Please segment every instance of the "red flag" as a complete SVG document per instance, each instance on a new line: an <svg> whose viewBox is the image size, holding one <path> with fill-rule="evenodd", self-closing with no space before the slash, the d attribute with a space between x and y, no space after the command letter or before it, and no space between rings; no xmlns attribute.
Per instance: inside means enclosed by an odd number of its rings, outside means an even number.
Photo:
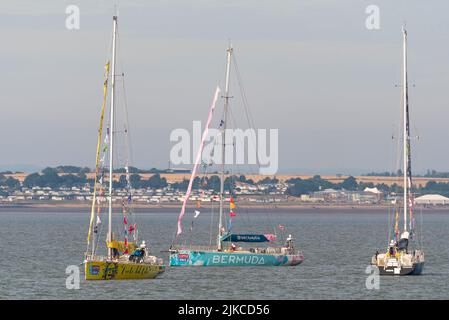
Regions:
<svg viewBox="0 0 449 320"><path fill-rule="evenodd" d="M235 212L231 211L229 213L230 218L231 217L235 217L236 216Z"/></svg>
<svg viewBox="0 0 449 320"><path fill-rule="evenodd" d="M136 228L132 225L130 225L129 227L129 231L128 229L129 233L130 233L134 231L135 229Z"/></svg>
<svg viewBox="0 0 449 320"><path fill-rule="evenodd" d="M124 250L125 248L124 253L124 254L128 254L128 239L125 235L124 240Z"/></svg>
<svg viewBox="0 0 449 320"><path fill-rule="evenodd" d="M125 215L124 217L124 222L125 226L127 224L127 220Z"/></svg>

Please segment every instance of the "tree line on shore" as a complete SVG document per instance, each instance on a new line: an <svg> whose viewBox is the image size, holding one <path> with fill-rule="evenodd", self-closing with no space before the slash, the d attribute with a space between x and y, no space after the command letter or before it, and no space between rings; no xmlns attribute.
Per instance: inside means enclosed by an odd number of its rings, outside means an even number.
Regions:
<svg viewBox="0 0 449 320"><path fill-rule="evenodd" d="M349 191L362 191L366 188L376 188L386 194L396 193L397 194L403 192L403 187L395 183L388 185L384 183L379 184L375 184L371 182L367 183L363 182L358 182L354 177L350 176L340 183L333 183L327 180L323 180L319 175L313 177L308 179L295 178L285 181L290 184L290 186L287 191L288 195L298 196L309 193L332 188L337 190L342 189ZM418 194L426 194L437 193L445 196L449 196L449 183L442 182L438 182L430 180L423 186L413 186L412 192Z"/></svg>
<svg viewBox="0 0 449 320"><path fill-rule="evenodd" d="M65 166L59 166L54 168L47 167L40 173L32 173L26 176L22 184L19 180L12 177L4 175L8 173L0 173L0 184L3 188L0 189L0 195L6 196L12 191L19 190L23 187L29 188L38 187L49 187L53 189L78 187L82 187L88 184L93 187L93 179L89 179L86 174L92 171L87 167ZM318 175L308 179L292 178L286 181L288 184L287 194L293 196L297 196L331 188L334 189L342 189L350 191L363 191L366 187L373 188L375 187L385 194L396 193L402 193L402 187L395 183L391 185L359 182L355 178L351 176L339 183L335 183L323 179ZM167 180L158 173L154 172L152 176L147 179L143 179L141 175L145 171L130 166L130 183L132 187L137 189L142 188L160 189L168 186ZM254 186L261 185L266 185L263 189L265 193L275 190L275 184L280 181L275 177L273 178L268 177L256 182L251 179L247 179L244 175L232 175L225 178L224 185L225 190L233 190L237 188L236 183L239 182ZM427 182L425 186L415 186L413 192L420 194L436 193L449 196L449 183L431 181ZM196 177L193 182L193 189L203 189L212 190L217 193L220 189L220 178L217 174L208 176ZM171 183L171 187L175 190L186 191L189 182L186 178L181 181ZM113 182L113 188L127 188L126 174L122 174L117 181ZM117 174L126 171L122 168L116 170ZM428 174L440 174L433 171ZM155 172L161 170L154 169Z"/></svg>
<svg viewBox="0 0 449 320"><path fill-rule="evenodd" d="M416 174L412 175L415 177L436 178L449 178L449 172L441 172L434 170L432 170L428 169L425 174ZM364 176L371 176L392 177L398 177L403 176L403 171L400 169L395 172L391 172L387 171L383 172L372 172L365 174L361 175Z"/></svg>
<svg viewBox="0 0 449 320"><path fill-rule="evenodd" d="M78 187L79 188L83 187L87 184L93 187L94 179L87 177L86 173L91 171L81 170L77 170L70 173L66 173L62 175L58 168L51 168L49 167L44 169L41 173L32 173L26 176L22 184L21 184L19 180L12 177L7 177L3 174L0 174L0 186L5 186L10 191L18 190L22 187L30 188L37 187L48 187L54 189ZM133 188L152 188L156 189L166 187L168 182L158 174L154 174L147 179L142 179L140 174L130 174L130 183ZM119 180L113 182L113 187L118 189L127 187L126 175L120 175ZM5 190L2 195L7 193Z"/></svg>
<svg viewBox="0 0 449 320"><path fill-rule="evenodd" d="M0 174L0 186L4 186L10 191L20 190L21 187L31 188L35 187L56 189L77 187L80 188L88 184L93 187L93 179L87 177L86 173L90 172L89 168L83 168L71 166L60 166L55 168L47 167L40 173L37 172L27 175L22 183L17 179ZM167 178L161 177L159 173L155 173L147 179L143 179L140 173L131 173L129 178L131 187L138 189L143 188L160 189L168 186ZM196 177L193 182L192 189L207 189L219 192L221 179L218 175L209 175L211 176ZM237 181L252 185L257 185L254 181L245 177L244 175L239 176L233 175L226 178L224 182L224 186L225 190L233 190ZM182 181L170 183L173 190L186 191L190 180L184 179ZM113 182L113 187L117 189L126 188L128 183L125 174L121 174L118 180ZM266 177L258 182L263 184L278 183L279 179ZM1 195L6 195L9 193L3 189ZM126 172L119 169L116 173Z"/></svg>

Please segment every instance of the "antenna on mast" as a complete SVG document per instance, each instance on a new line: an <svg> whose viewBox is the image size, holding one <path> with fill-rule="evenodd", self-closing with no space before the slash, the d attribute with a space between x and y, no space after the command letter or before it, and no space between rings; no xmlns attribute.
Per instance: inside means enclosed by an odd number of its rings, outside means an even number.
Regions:
<svg viewBox="0 0 449 320"><path fill-rule="evenodd" d="M117 17L118 17L119 12L118 9L118 1L116 1L118 0L114 1L114 13L113 15Z"/></svg>

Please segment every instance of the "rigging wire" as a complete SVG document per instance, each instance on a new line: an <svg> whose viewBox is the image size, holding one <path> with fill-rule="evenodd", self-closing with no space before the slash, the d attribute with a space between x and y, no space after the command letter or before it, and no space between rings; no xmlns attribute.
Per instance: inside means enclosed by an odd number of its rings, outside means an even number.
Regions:
<svg viewBox="0 0 449 320"><path fill-rule="evenodd" d="M233 59L235 72L239 88L246 119L248 123L249 127L254 129L256 128L254 118L251 112L248 101L246 92L238 65L237 59L235 53L232 57ZM271 211L268 207L264 197L262 198L263 202L263 211L268 212L268 216L269 224L271 224L273 228L274 234L277 234L275 226L274 228L273 217ZM257 143L252 135L252 142L254 146L254 150L257 150ZM259 158L256 156L256 165L260 168ZM248 164L249 168L252 166ZM274 203L275 205L275 200Z"/></svg>

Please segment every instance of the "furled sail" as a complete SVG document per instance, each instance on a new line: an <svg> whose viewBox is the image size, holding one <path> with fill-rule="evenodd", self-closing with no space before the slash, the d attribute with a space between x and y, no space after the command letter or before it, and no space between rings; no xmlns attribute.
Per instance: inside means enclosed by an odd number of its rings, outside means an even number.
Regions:
<svg viewBox="0 0 449 320"><path fill-rule="evenodd" d="M209 129L213 114L220 90L221 89L217 86L206 124L198 151L194 165L189 183L180 214L178 218L178 222L177 235L180 235L182 232L182 219L185 213L186 205L189 198L198 167L201 162L201 157L205 141L207 137Z"/></svg>
<svg viewBox="0 0 449 320"><path fill-rule="evenodd" d="M91 209L91 214L88 232L87 239L87 245L89 245L91 236L92 229L94 221L96 199L97 187L97 182L99 171L100 156L103 126L103 122L104 118L105 108L107 97L107 93L109 73L110 64L108 60L105 66L104 82L103 87L103 97L101 111L100 122L98 132L98 138L96 152L95 172L94 183L93 197Z"/></svg>

